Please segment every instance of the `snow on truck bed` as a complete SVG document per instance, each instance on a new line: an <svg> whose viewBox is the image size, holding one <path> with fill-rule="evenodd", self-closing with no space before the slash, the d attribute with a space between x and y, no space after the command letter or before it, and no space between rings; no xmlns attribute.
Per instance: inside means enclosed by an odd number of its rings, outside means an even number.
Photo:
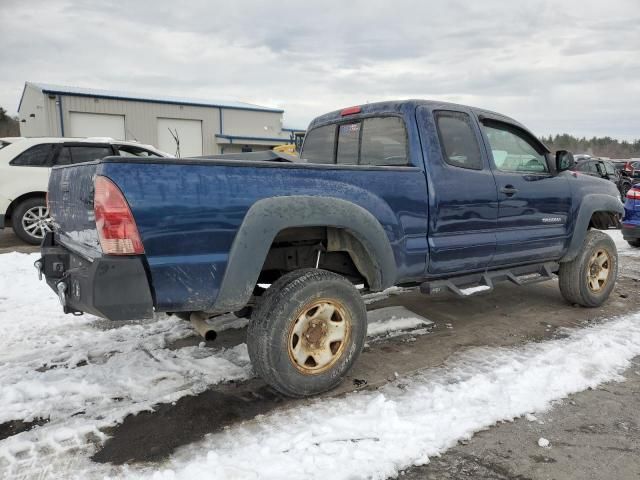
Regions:
<svg viewBox="0 0 640 480"><path fill-rule="evenodd" d="M475 348L439 368L400 378L377 391L363 391L340 397L310 400L304 406L271 413L211 435L196 444L185 446L162 464L118 467L93 463L88 459L105 437L101 430L121 421L127 415L203 391L222 381L245 379L252 375L245 344L229 349L192 346L173 348L175 341L194 335L188 323L172 317L115 325L88 315L77 317L63 314L54 293L42 282L38 282L32 264L38 256L13 253L0 255L0 410L0 425L8 421L49 419L48 423L0 440L0 478L74 478L133 477L162 479L187 478L384 478L414 464L427 462L430 457L493 423L547 408L551 401L617 377L640 352L640 314L614 319L599 326L573 331L567 338L526 345L519 348ZM391 336L404 329L425 329L430 322L399 306L370 311L369 336ZM234 328L243 323L226 322Z"/></svg>

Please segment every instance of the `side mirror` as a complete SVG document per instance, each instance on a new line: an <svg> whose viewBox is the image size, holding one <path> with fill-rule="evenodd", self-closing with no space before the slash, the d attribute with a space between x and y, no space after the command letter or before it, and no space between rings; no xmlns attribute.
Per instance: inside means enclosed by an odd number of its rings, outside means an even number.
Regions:
<svg viewBox="0 0 640 480"><path fill-rule="evenodd" d="M556 152L556 168L558 172L569 170L575 166L575 161L572 153L568 151L564 150L560 150Z"/></svg>

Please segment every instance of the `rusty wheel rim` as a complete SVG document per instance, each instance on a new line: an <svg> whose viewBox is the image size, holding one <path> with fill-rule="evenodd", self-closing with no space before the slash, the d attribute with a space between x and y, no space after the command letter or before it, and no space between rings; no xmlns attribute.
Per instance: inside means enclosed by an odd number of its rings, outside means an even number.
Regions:
<svg viewBox="0 0 640 480"><path fill-rule="evenodd" d="M289 329L287 340L289 357L292 363L298 370L307 375L319 374L328 370L334 366L342 356L348 343L351 333L351 319L345 307L335 300L319 299L303 307L295 317Z"/></svg>
<svg viewBox="0 0 640 480"><path fill-rule="evenodd" d="M611 272L611 257L605 250L599 249L590 258L587 270L587 281L589 288L592 292L597 293L604 289L608 282Z"/></svg>

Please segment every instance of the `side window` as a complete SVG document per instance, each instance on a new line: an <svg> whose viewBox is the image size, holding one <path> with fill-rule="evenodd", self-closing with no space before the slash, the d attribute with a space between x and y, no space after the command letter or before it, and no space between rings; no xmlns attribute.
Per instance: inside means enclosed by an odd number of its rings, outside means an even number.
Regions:
<svg viewBox="0 0 640 480"><path fill-rule="evenodd" d="M595 175L599 175L600 173L599 169L598 168L597 162L594 162L592 161L588 163L588 172L593 174Z"/></svg>
<svg viewBox="0 0 640 480"><path fill-rule="evenodd" d="M31 166L44 167L48 166L48 160L53 150L54 144L40 144L32 147L25 151L10 162L11 165L18 166Z"/></svg>
<svg viewBox="0 0 640 480"><path fill-rule="evenodd" d="M334 164L334 147L336 124L332 124L312 129L306 136L303 146L301 157L311 163L330 164Z"/></svg>
<svg viewBox="0 0 640 480"><path fill-rule="evenodd" d="M404 166L408 164L407 149L407 136L405 126L403 120L398 117L376 117L364 120L362 130L362 140L360 160L360 164L387 166Z"/></svg>
<svg viewBox="0 0 640 480"><path fill-rule="evenodd" d="M588 168L588 162L580 162L575 166L575 170L579 172L585 172Z"/></svg>
<svg viewBox="0 0 640 480"><path fill-rule="evenodd" d="M445 162L450 165L463 168L482 170L483 164L479 146L476 136L473 130L470 117L466 113L445 111L435 112L436 123L439 137Z"/></svg>
<svg viewBox="0 0 640 480"><path fill-rule="evenodd" d="M352 123L339 125L338 132L337 159L336 159L338 164L347 164L354 165L358 163L358 147L359 145L361 124L358 122L356 123Z"/></svg>
<svg viewBox="0 0 640 480"><path fill-rule="evenodd" d="M123 157L133 157L156 158L162 158L158 154L140 147L125 145L118 145L118 154Z"/></svg>
<svg viewBox="0 0 640 480"><path fill-rule="evenodd" d="M107 156L114 155L110 146L70 146L71 158L72 163L79 163L88 162L103 158Z"/></svg>
<svg viewBox="0 0 640 480"><path fill-rule="evenodd" d="M612 163L608 162L604 162L603 161L605 170L608 175L615 175L616 171L615 168Z"/></svg>
<svg viewBox="0 0 640 480"><path fill-rule="evenodd" d="M487 123L483 125L483 130L488 139L493 155L494 163L497 169L508 172L521 172L542 173L549 172L546 158L542 149L527 138L526 134L520 132L516 129L508 126L496 123Z"/></svg>

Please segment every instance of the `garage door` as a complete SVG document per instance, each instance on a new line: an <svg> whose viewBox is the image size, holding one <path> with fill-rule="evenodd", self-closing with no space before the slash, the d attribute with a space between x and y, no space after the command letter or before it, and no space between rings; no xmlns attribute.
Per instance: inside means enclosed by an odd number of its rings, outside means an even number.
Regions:
<svg viewBox="0 0 640 480"><path fill-rule="evenodd" d="M184 157L197 156L202 155L202 122L198 120L158 118L158 143L157 148L173 155ZM179 143L179 152L178 150L178 141Z"/></svg>
<svg viewBox="0 0 640 480"><path fill-rule="evenodd" d="M70 112L70 136L77 137L109 137L120 140L125 140L125 119L124 115L101 114L74 112Z"/></svg>

